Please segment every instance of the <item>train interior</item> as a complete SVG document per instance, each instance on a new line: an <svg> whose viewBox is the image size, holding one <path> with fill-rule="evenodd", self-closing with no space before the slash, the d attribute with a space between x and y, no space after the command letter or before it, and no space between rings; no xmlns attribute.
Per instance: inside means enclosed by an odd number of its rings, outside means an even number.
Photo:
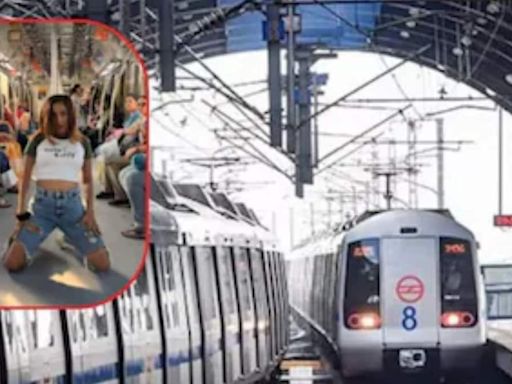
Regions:
<svg viewBox="0 0 512 384"><path fill-rule="evenodd" d="M123 103L128 94L143 98L145 94L144 72L134 53L109 29L89 23L66 22L46 23L6 23L0 25L0 119L11 127L11 132L0 133L0 149L8 155L11 179L3 178L0 190L0 253L3 254L15 226L15 214L17 202L17 191L23 170L22 152L27 142L38 128L40 110L44 101L53 94L69 94L77 84L81 86L77 97L80 107L79 128L90 140L94 150L105 142L111 129L123 127L123 121L128 117ZM0 306L90 304L104 300L121 289L135 273L143 256L143 241L124 237L120 234L134 221L128 205L115 206L104 200L95 199L96 217L110 255L111 269L104 273L96 273L85 268L83 262L65 242L61 233L57 230L46 239L32 265L20 273L10 274L4 268L0 268ZM104 190L105 170L104 163L94 158L95 195ZM147 113L144 105L140 111L141 115Z"/></svg>

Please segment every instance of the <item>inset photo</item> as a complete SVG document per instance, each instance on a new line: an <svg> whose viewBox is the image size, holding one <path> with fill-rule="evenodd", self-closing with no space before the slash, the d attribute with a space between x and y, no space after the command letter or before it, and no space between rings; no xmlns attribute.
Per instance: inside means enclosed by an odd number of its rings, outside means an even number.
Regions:
<svg viewBox="0 0 512 384"><path fill-rule="evenodd" d="M142 266L145 250L145 185L147 130L147 78L142 60L130 43L115 30L96 22L64 20L24 21L0 21L0 257L0 307L70 307L94 305L112 298L123 289Z"/></svg>

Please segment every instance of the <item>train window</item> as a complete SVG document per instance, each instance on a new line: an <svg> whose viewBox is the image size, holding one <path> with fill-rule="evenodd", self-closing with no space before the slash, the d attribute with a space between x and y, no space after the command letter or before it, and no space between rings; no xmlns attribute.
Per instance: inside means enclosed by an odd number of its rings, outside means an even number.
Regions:
<svg viewBox="0 0 512 384"><path fill-rule="evenodd" d="M11 311L4 311L2 315L3 319L3 324L4 336L6 343L7 349L6 347L6 351L9 355L14 353L14 325L11 318Z"/></svg>
<svg viewBox="0 0 512 384"><path fill-rule="evenodd" d="M85 317L85 313L81 311L80 311L78 315L79 336L81 341L83 342L87 341L87 330Z"/></svg>
<svg viewBox="0 0 512 384"><path fill-rule="evenodd" d="M257 308L258 312L259 321L263 320L268 318L268 312L266 292L265 285L265 280L263 266L263 256L261 251L253 250L251 252L251 261L252 273L256 303Z"/></svg>
<svg viewBox="0 0 512 384"><path fill-rule="evenodd" d="M22 355L26 355L28 352L25 323L25 317L23 311L7 311L2 312L4 334L6 345L6 349L5 351L8 358L19 352Z"/></svg>
<svg viewBox="0 0 512 384"><path fill-rule="evenodd" d="M29 321L32 337L32 345L34 349L39 349L51 347L55 346L55 338L53 326L52 312L47 310L31 310L28 315L29 317Z"/></svg>
<svg viewBox="0 0 512 384"><path fill-rule="evenodd" d="M26 317L24 311L11 311L11 319L13 324L14 332L14 340L18 347L20 354L24 356L28 354L28 345L29 345L27 336L26 321Z"/></svg>
<svg viewBox="0 0 512 384"><path fill-rule="evenodd" d="M97 339L105 337L108 337L109 333L107 313L105 305L100 305L92 309L91 318L91 328L93 337Z"/></svg>
<svg viewBox="0 0 512 384"><path fill-rule="evenodd" d="M239 295L240 307L245 321L253 321L252 314L251 316L254 307L251 284L250 278L248 261L247 256L247 249L234 248L236 249L235 258L235 263L237 271L238 277L237 281L239 290Z"/></svg>
<svg viewBox="0 0 512 384"><path fill-rule="evenodd" d="M453 238L440 238L441 266L442 294L442 313L453 311L467 311L476 317L477 312L476 286L475 282L473 260L469 241Z"/></svg>
<svg viewBox="0 0 512 384"><path fill-rule="evenodd" d="M134 318L132 310L132 287L129 287L120 297L119 303L122 317L122 325L124 333L134 333Z"/></svg>
<svg viewBox="0 0 512 384"><path fill-rule="evenodd" d="M193 272L192 265L192 261L191 248L185 246L180 248L183 263L184 279L186 290L187 305L189 317L190 325L192 329L199 322L198 306L197 293L195 283L195 278Z"/></svg>
<svg viewBox="0 0 512 384"><path fill-rule="evenodd" d="M180 311L178 306L179 294L176 283L180 280L179 255L177 247L171 247L171 256L168 261L169 269L169 286L170 294L169 299L170 311L172 315L173 327L180 327Z"/></svg>
<svg viewBox="0 0 512 384"><path fill-rule="evenodd" d="M212 320L218 317L217 310L217 299L215 294L217 291L216 286L214 262L212 248L208 247L195 247L197 275L199 290L200 307L204 322Z"/></svg>
<svg viewBox="0 0 512 384"><path fill-rule="evenodd" d="M222 300L224 307L223 309L226 315L235 313L236 310L235 305L235 294L234 279L233 275L230 248L224 247L217 247L217 255L219 267L219 279L221 284L221 288Z"/></svg>
<svg viewBox="0 0 512 384"><path fill-rule="evenodd" d="M171 261L169 261L172 254L172 250L176 248L172 246L170 252L165 249L157 249L156 253L158 266L157 270L159 274L160 278L161 286L161 299L164 319L165 327L168 328L172 327L171 322L170 307L169 288L171 278L170 277L170 268L167 264Z"/></svg>
<svg viewBox="0 0 512 384"><path fill-rule="evenodd" d="M134 285L133 306L133 311L137 321L138 329L148 331L153 330L154 326L154 320L151 312L148 280L147 273L146 269L143 269Z"/></svg>
<svg viewBox="0 0 512 384"><path fill-rule="evenodd" d="M380 290L379 285L380 277L379 268L380 260L378 239L364 239L348 244L347 266L345 284L344 316L346 327L349 316L354 313L369 311L378 313L380 306Z"/></svg>

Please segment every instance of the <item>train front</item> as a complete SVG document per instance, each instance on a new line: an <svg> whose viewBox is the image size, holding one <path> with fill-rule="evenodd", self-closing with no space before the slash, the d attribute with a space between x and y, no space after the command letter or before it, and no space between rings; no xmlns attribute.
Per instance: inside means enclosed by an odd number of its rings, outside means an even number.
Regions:
<svg viewBox="0 0 512 384"><path fill-rule="evenodd" d="M468 371L479 366L485 340L485 311L481 290L481 281L476 254L476 243L471 233L451 218L438 213L417 211L392 211L379 214L366 220L348 231L342 246L343 264L340 290L343 315L340 320L338 343L341 351L342 369L345 376L382 372L399 373Z"/></svg>

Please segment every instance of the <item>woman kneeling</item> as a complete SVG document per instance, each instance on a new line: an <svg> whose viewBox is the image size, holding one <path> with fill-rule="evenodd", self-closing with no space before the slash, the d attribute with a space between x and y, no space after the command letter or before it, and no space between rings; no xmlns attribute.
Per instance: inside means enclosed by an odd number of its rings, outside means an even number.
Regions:
<svg viewBox="0 0 512 384"><path fill-rule="evenodd" d="M12 242L5 255L3 262L6 269L12 272L19 271L30 263L42 242L57 228L61 230L69 241L87 262L88 266L95 271L107 271L110 267L109 256L101 236L94 212L94 197L92 173L92 151L88 139L81 135L76 123L76 118L71 99L65 95L53 95L46 101L41 111L40 128L27 146L25 153L24 170L18 197L17 222L14 234L11 238ZM27 209L27 195L32 177L36 182L36 190L30 213ZM82 203L80 181L81 170L86 199L86 209Z"/></svg>

